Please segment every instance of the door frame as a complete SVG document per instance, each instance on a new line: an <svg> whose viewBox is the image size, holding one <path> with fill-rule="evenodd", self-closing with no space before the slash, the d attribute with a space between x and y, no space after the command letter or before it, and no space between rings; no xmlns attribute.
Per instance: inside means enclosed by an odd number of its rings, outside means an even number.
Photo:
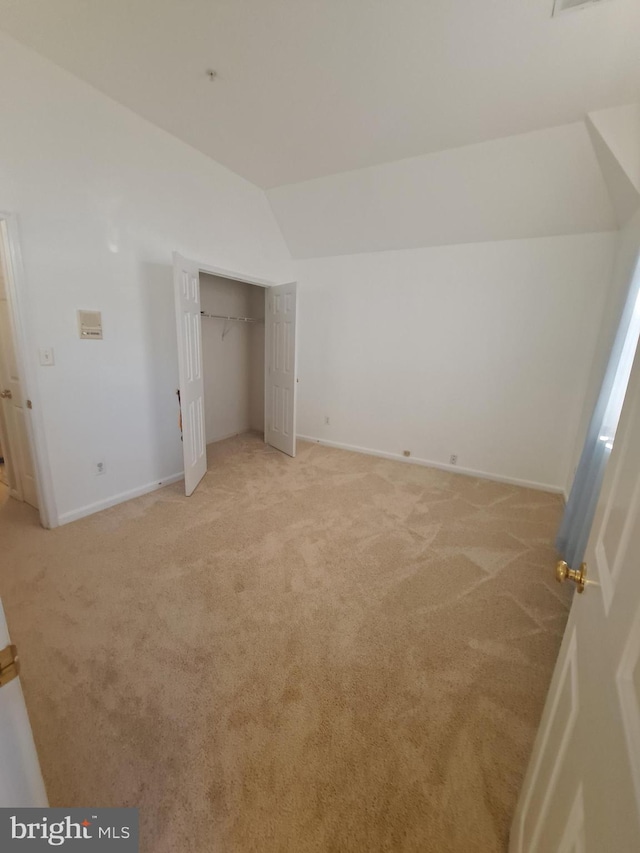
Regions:
<svg viewBox="0 0 640 853"><path fill-rule="evenodd" d="M252 276L242 272L230 270L213 265L209 265L190 258L198 267L199 271L205 273L246 283L267 288L284 283Z"/></svg>
<svg viewBox="0 0 640 853"><path fill-rule="evenodd" d="M46 434L40 395L36 377L32 326L30 322L31 314L20 245L17 214L0 210L0 238L5 255L8 276L6 284L9 311L14 335L14 345L16 362L26 397L32 404L32 408L27 409L26 425L33 461L38 496L40 523L44 528L58 527L58 520L46 441ZM16 461L12 456L12 466L16 468Z"/></svg>
<svg viewBox="0 0 640 853"><path fill-rule="evenodd" d="M199 273L209 274L239 282L258 286L263 288L266 294L267 290L272 287L287 283L286 281L280 282L251 275L245 273L240 271L232 270L203 262L188 255L183 255L175 249L173 255L177 253L195 265L198 269ZM266 437L266 404L265 407L265 414L264 433ZM266 334L265 336L265 370L266 368Z"/></svg>

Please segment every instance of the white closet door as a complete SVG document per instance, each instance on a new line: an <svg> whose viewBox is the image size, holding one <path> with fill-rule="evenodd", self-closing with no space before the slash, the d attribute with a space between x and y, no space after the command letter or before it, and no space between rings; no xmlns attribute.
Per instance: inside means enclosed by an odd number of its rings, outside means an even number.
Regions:
<svg viewBox="0 0 640 853"><path fill-rule="evenodd" d="M577 572L587 569L584 593L575 595L541 723L511 830L510 853L632 853L640 850L640 480L640 349L629 383L624 406L598 504L583 566L571 567Z"/></svg>
<svg viewBox="0 0 640 853"><path fill-rule="evenodd" d="M174 283L178 350L180 397L182 420L184 469L185 473L185 492L187 496L191 495L207 471L205 428L204 397L199 280L199 270L196 264L174 253Z"/></svg>
<svg viewBox="0 0 640 853"><path fill-rule="evenodd" d="M270 287L266 294L265 385L265 442L293 457L296 453L296 348L297 286L295 282L289 284Z"/></svg>

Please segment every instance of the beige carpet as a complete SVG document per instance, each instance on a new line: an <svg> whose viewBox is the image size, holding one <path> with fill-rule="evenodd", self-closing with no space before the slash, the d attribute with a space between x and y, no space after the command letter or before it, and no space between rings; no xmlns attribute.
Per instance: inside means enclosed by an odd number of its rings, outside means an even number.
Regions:
<svg viewBox="0 0 640 853"><path fill-rule="evenodd" d="M144 853L338 853L388 851L484 853L506 850L509 825L567 616L569 591L555 584L552 540L562 507L558 496L306 444L293 461L249 434L212 447L209 473L192 499L184 499L181 483L54 531L41 531L28 507L6 500L0 512L1 553L0 592L23 662L23 682L51 805L139 805Z"/></svg>

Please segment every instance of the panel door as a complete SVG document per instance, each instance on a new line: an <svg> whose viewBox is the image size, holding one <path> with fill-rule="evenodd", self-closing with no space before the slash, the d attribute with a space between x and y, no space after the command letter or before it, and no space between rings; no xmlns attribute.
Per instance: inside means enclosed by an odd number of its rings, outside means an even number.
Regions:
<svg viewBox="0 0 640 853"><path fill-rule="evenodd" d="M606 474L586 555L587 583L583 594L575 594L563 642L511 832L510 853L604 853L631 853L640 849L640 359L637 355Z"/></svg>
<svg viewBox="0 0 640 853"><path fill-rule="evenodd" d="M198 265L174 252L174 282L179 372L179 384L183 439L183 451L185 478L185 495L191 495L207 471L204 397L199 278Z"/></svg>
<svg viewBox="0 0 640 853"><path fill-rule="evenodd" d="M266 294L265 381L265 442L295 458L296 450L296 349L297 289L296 283L270 287Z"/></svg>

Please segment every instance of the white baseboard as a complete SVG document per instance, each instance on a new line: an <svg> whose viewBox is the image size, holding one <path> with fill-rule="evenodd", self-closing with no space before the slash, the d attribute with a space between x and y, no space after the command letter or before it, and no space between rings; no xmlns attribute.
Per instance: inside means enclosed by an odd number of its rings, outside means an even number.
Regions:
<svg viewBox="0 0 640 853"><path fill-rule="evenodd" d="M563 495L566 503L568 497L564 488L522 479L499 475L414 457L405 457L400 454L377 450L304 435L296 435L299 440L363 454L421 466L434 468L456 474L461 474ZM184 472L179 473L128 491L120 493L69 512L61 514L57 520L58 525L66 524L151 492L176 482L184 478ZM239 433L232 433L230 437Z"/></svg>
<svg viewBox="0 0 640 853"><path fill-rule="evenodd" d="M61 514L58 518L58 525L66 524L132 499L146 494L176 482L184 478L184 471L162 479L128 491L117 494L103 500L87 505L76 510Z"/></svg>
<svg viewBox="0 0 640 853"><path fill-rule="evenodd" d="M297 435L297 439L335 448L426 467L434 468L456 474L462 474L470 476L529 488L552 493L564 494L563 487L495 474L414 457L406 457L400 454L383 451L351 445L305 435Z"/></svg>

